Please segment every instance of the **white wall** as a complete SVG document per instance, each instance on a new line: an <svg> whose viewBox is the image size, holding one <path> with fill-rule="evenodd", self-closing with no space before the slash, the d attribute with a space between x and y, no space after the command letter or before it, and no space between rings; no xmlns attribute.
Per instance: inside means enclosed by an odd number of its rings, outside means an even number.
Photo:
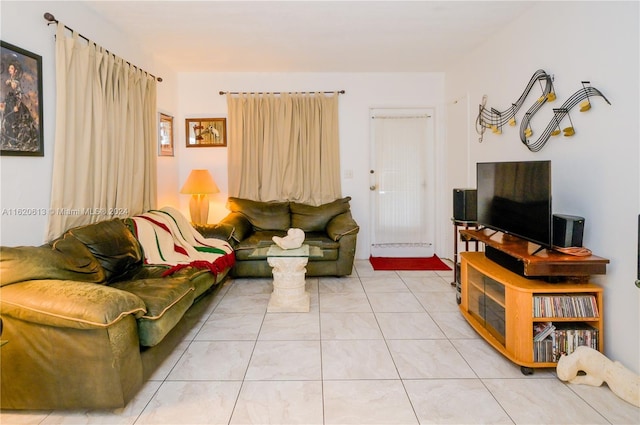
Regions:
<svg viewBox="0 0 640 425"><path fill-rule="evenodd" d="M0 209L6 213L0 216L0 245L38 245L44 242L48 216L44 215L10 215L8 211L21 208L49 209L50 199L55 127L55 25L48 26L43 16L45 12L49 12L66 25L132 63L165 80L158 84L158 109L170 113L176 110L177 104L176 75L161 64L155 63L143 47L131 42L126 35L78 2L52 1L41 2L9 1L2 0L0 22L0 39L41 56L43 64L43 93L44 157L0 157ZM177 163L180 157L159 159L158 168L159 186L163 191L159 198L163 203L177 205L177 188Z"/></svg>
<svg viewBox="0 0 640 425"><path fill-rule="evenodd" d="M178 140L180 160L179 180L182 185L192 168L208 168L223 193L212 196L209 223L216 222L226 214L225 204L227 197L227 148L185 148L184 118L197 117L227 117L226 96L219 96L219 91L322 91L345 90L346 94L340 95L339 106L339 123L343 196L352 196L352 212L361 229L358 238L356 258L369 258L369 210L370 206L369 175L370 165L369 143L369 109L374 107L387 108L412 107L433 107L436 111L436 137L440 147L443 139L443 107L444 79L441 73L424 73L390 74L380 73L185 73L179 75L180 105L179 109ZM448 236L450 228L438 226L436 237L436 251L440 256L451 257L444 243L444 231ZM188 195L181 195L181 212L188 214ZM353 178L344 178L346 170L353 171ZM443 162L443 154L439 148L440 161L436 161L439 167ZM438 193L439 202L451 203L449 198L441 202L442 194ZM444 174L439 168L435 172L440 176ZM436 182L437 187L444 186Z"/></svg>
<svg viewBox="0 0 640 425"><path fill-rule="evenodd" d="M177 194L192 167L209 167L222 190L226 192L226 150L221 148L185 149L184 118L194 116L226 116L226 103L218 90L346 90L340 101L342 170L353 169L354 179L343 179L343 193L353 197L353 213L362 228L358 244L358 258L368 257L369 207L369 141L368 110L372 107L435 107L438 132L438 229L436 253L450 258L452 239L450 227L452 187L475 186L475 163L480 160L547 159L553 160L554 212L581 215L588 219L584 243L596 253L611 260L607 275L595 279L605 287L605 352L638 373L640 357L640 292L633 284L636 275L637 217L640 207L638 104L638 2L544 2L482 44L474 53L446 72L446 92L441 74L172 74L118 30L75 1L17 2L2 0L0 39L43 56L45 157L0 157L0 208L49 208L55 114L54 28L47 26L42 16L47 11L71 27L146 70L165 78L158 86L158 110L174 116L176 157L158 158L159 204L177 206L186 213L188 197ZM580 87L580 80L589 80L611 100L612 107L595 98L591 112L570 114L578 134L569 139L555 138L540 152L533 155L519 141L516 130L508 127L500 137L488 134L480 145L472 126L482 94L489 95L489 105L504 109L519 96L532 73L540 67L555 75L558 105ZM43 243L46 216L0 216L0 245L33 245ZM215 196L209 221L222 217L226 193ZM550 115L546 108L535 122L546 123ZM449 120L445 138L443 126L445 111L454 119Z"/></svg>
<svg viewBox="0 0 640 425"><path fill-rule="evenodd" d="M449 99L463 98L468 104L455 111L467 110L466 127L467 137L461 137L457 122L447 121L448 134L459 135L446 140L449 154L469 158L465 173L448 173L448 189L461 185L475 188L475 163L481 161L518 160L552 160L553 212L586 217L584 244L597 255L610 259L606 275L592 278L604 286L605 354L637 372L640 371L639 328L640 291L635 286L637 251L637 224L639 208L639 68L638 2L544 2L479 46L477 50L447 72L446 91ZM611 107L601 98L592 98L592 110L584 113L573 110L569 114L577 133L572 137L554 136L540 152L532 153L519 141L518 127L504 127L502 136L486 132L483 143L478 143L474 124L482 94L488 95L488 106L504 110L520 96L531 76L539 68L555 76L554 84L558 98L554 103L545 106L534 119L533 128L539 135L552 117L552 108L557 108L587 80L611 101ZM534 87L534 92L517 116L519 120L542 91ZM449 165L453 166L456 159L449 157ZM561 127L569 126L566 117Z"/></svg>
<svg viewBox="0 0 640 425"><path fill-rule="evenodd" d="M180 151L177 146L178 142L178 137L182 129L181 123L177 116L179 108L178 75L174 72L165 68L160 64L156 64L155 68L162 77L163 81L157 84L157 95L158 113L163 113L173 117L173 126L174 156L159 156L157 163L157 192L158 196L157 200L158 208L166 206L180 207L178 174L180 159Z"/></svg>

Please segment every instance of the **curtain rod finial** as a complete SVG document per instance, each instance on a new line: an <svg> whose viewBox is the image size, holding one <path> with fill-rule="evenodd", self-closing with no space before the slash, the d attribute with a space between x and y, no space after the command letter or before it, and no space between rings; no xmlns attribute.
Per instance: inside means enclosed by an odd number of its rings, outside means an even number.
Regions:
<svg viewBox="0 0 640 425"><path fill-rule="evenodd" d="M44 19L45 19L51 23L57 23L58 21L56 20L54 15L48 12L47 11L44 15Z"/></svg>

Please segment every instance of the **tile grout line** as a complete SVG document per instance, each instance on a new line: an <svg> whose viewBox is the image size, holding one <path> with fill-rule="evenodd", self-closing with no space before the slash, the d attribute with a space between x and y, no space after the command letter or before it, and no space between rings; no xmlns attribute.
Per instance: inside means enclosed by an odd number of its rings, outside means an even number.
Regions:
<svg viewBox="0 0 640 425"><path fill-rule="evenodd" d="M254 341L253 342L253 347L249 356L243 376L240 382L240 387L229 416L228 425L230 425L237 408L238 402L242 393L243 388L245 387L245 383L248 371L255 352L258 341L263 328L267 313L267 309L265 305L265 309L263 313L262 320Z"/></svg>

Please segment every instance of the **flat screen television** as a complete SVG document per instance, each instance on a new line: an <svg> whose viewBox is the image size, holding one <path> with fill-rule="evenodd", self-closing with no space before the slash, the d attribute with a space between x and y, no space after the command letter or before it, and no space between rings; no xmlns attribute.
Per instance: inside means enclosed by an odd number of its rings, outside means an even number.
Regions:
<svg viewBox="0 0 640 425"><path fill-rule="evenodd" d="M479 224L505 233L519 237L537 244L544 248L552 248L551 170L551 161L515 161L511 162L485 162L477 164L477 219Z"/></svg>

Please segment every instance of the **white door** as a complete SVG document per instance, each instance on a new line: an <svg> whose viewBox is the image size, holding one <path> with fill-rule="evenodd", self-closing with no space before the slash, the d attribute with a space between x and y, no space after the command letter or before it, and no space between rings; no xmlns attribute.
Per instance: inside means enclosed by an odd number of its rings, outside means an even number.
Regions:
<svg viewBox="0 0 640 425"><path fill-rule="evenodd" d="M429 109L371 109L371 131L372 153L370 177L372 215L371 255L375 257L429 257L434 255L434 168L434 128L433 111Z"/></svg>

